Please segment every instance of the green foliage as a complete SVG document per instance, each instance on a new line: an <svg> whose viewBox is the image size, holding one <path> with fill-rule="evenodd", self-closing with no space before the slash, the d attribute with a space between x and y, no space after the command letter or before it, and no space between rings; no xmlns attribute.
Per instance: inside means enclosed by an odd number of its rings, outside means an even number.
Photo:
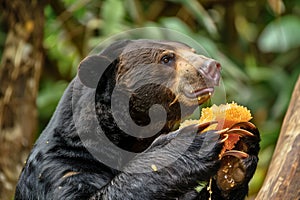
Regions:
<svg viewBox="0 0 300 200"><path fill-rule="evenodd" d="M292 15L288 16L285 16L273 21L267 25L260 36L259 41L258 39L258 44L260 48L263 52L279 52L279 53L288 51L288 50L299 47L300 45L300 36L299 38L300 30L300 17Z"/></svg>
<svg viewBox="0 0 300 200"><path fill-rule="evenodd" d="M107 0L106 2L105 0L103 7L101 11L104 24L103 26L106 27L102 30L105 35L109 35L115 33L116 33L122 30L122 24L125 22L123 21L125 14L124 5L124 1L118 0Z"/></svg>
<svg viewBox="0 0 300 200"><path fill-rule="evenodd" d="M37 99L37 103L39 115L39 122L40 120L39 128L39 132L41 132L46 125L47 125L48 121L53 114L58 103L58 102L62 95L68 84L68 82L63 80L55 82L47 80L43 80L41 84L41 88L42 88Z"/></svg>
<svg viewBox="0 0 300 200"><path fill-rule="evenodd" d="M73 77L76 73L77 64L80 60L80 56L74 47L69 41L68 36L66 32L62 27L63 26L60 21L57 20L55 15L51 7L47 6L45 10L45 16L50 20L46 20L44 29L45 33L44 40L44 46L47 50L47 55L50 60L57 62L57 69L59 73L62 77ZM45 67L49 67L50 68L55 66L50 66L46 65Z"/></svg>

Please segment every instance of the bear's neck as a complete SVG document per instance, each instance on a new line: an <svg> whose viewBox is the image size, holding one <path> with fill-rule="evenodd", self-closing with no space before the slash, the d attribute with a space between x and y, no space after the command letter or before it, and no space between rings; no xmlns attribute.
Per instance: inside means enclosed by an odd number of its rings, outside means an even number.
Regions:
<svg viewBox="0 0 300 200"><path fill-rule="evenodd" d="M122 91L118 92L108 91L96 92L96 111L100 125L105 134L110 140L112 142L119 147L125 150L138 153L143 151L149 147L149 146L159 135L168 133L171 131L175 124L180 122L181 115L180 110L180 106L178 102L172 103L175 96L171 94L161 94L161 88L152 88L150 92L146 93L137 91L130 97ZM165 110L166 115L161 121L157 120L153 123L156 120L151 120L149 116L149 109L155 104L160 104ZM156 129L160 126L159 130Z"/></svg>

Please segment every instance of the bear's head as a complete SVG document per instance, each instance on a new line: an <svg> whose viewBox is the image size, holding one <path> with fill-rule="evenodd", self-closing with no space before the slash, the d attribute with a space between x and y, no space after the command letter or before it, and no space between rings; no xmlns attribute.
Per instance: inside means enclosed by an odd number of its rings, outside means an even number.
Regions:
<svg viewBox="0 0 300 200"><path fill-rule="evenodd" d="M179 122L182 118L193 111L195 107L208 100L214 91L214 87L219 84L221 65L214 60L201 55L197 54L194 49L180 42L141 39L139 40L128 40L115 42L105 49L98 55L88 57L81 62L79 69L79 78L84 85L91 88L96 88L96 93L95 98L99 121L103 129L109 132L116 132L114 128L122 126L123 132L130 133L135 132L134 136L143 140L148 138L150 142L162 133L167 133L171 130L175 123ZM137 127L147 127L148 132L153 135L147 135L144 130Z"/></svg>

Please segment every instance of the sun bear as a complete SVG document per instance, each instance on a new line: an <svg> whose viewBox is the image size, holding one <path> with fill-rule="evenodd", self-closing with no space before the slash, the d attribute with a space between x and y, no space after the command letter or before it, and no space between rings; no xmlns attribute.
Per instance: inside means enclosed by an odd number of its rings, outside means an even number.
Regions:
<svg viewBox="0 0 300 200"><path fill-rule="evenodd" d="M191 114L195 108L209 99L219 83L221 66L217 61L198 54L190 47L180 42L140 39L138 40L124 40L115 42L98 54L86 58L80 63L77 75L69 85L60 101L52 118L32 149L20 176L15 195L15 200L86 199L139 199L143 200L164 199L227 199L244 199L248 191L248 183L254 173L257 164L258 142L258 132L254 129L249 130L257 137L244 137L247 146L249 157L239 159L243 166L242 174L244 178L238 186L225 191L217 186L215 180L210 178L216 175L220 165L219 154L222 148L222 141L217 130L203 131L209 124L193 125L180 129L175 126L185 117ZM202 181L207 182L212 179L211 187L212 195L206 188L199 191L194 190Z"/></svg>

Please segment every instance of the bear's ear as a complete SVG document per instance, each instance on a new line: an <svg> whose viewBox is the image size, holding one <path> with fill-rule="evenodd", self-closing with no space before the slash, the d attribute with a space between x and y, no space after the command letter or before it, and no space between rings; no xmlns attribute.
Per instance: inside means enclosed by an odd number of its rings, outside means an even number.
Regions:
<svg viewBox="0 0 300 200"><path fill-rule="evenodd" d="M90 88L96 88L101 77L105 70L106 69L109 67L112 62L106 57L104 57L100 55L95 55L93 56L89 56L84 59L84 61L83 59L79 65L78 72L78 76L81 82L86 86Z"/></svg>
<svg viewBox="0 0 300 200"><path fill-rule="evenodd" d="M99 55L95 55L86 57L84 60L82 60L79 66L78 72L78 76L81 82L86 86L92 88L96 88L98 84L98 82L106 69L111 66L112 63L120 57L120 55L124 49L131 41L132 40L122 40L113 43L102 51Z"/></svg>

